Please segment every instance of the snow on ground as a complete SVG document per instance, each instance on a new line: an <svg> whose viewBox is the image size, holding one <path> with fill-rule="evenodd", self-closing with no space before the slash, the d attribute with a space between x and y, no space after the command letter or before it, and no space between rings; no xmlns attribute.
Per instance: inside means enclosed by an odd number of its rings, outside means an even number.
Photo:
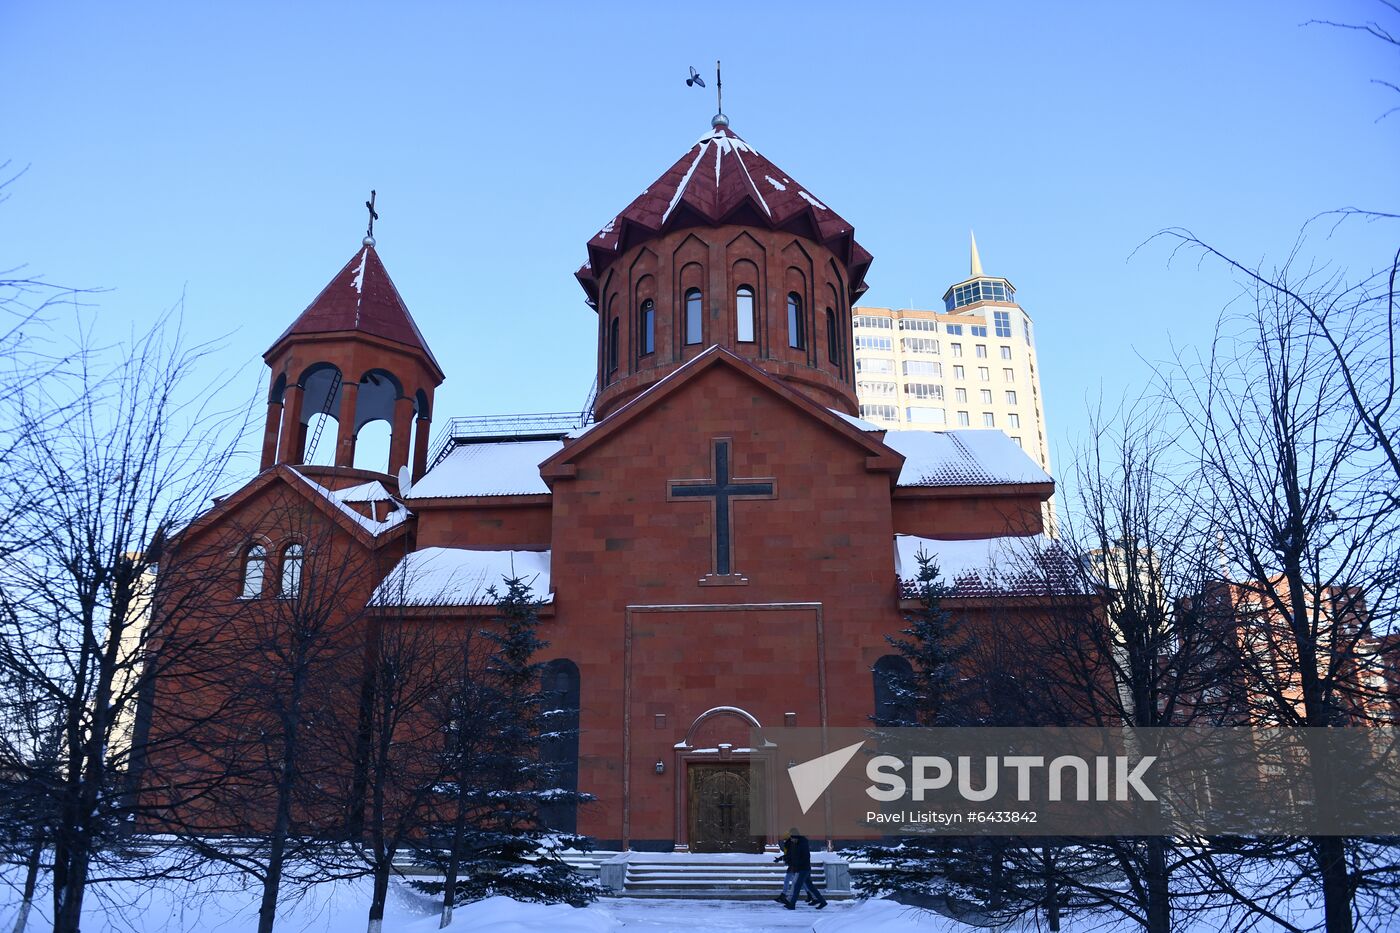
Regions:
<svg viewBox="0 0 1400 933"><path fill-rule="evenodd" d="M800 903L794 912L770 901L727 902L649 899L602 899L586 908L520 903L501 896L458 907L449 930L477 933L661 933L665 931L808 931L812 933L976 933L980 928L886 900L833 902L821 912ZM83 933L250 933L256 929L260 890L236 876L208 876L195 881L164 881L157 884L102 883L90 889L82 924ZM370 890L369 879L323 883L283 897L276 928L279 933L351 933L365 929ZM438 929L438 902L396 879L391 884L383 933L429 933ZM1064 920L1063 933L1136 933L1138 928L1115 914L1072 914ZM18 908L19 869L0 868L0 929L12 930ZM1178 922L1177 933L1211 933L1234 926L1223 913ZM38 932L50 927L50 906L46 890L41 892L27 930ZM1046 929L1043 916L1000 928L1004 933L1030 933ZM1319 921L1315 908L1302 910L1294 919L1309 928ZM1386 929L1386 918L1371 918L1365 929ZM1263 931L1275 929L1267 923L1253 929Z"/></svg>

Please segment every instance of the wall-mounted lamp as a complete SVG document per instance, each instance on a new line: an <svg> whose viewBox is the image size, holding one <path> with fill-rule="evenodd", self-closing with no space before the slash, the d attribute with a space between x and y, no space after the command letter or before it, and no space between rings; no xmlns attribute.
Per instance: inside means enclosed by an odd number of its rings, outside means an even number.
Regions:
<svg viewBox="0 0 1400 933"><path fill-rule="evenodd" d="M655 764L654 769L656 774L664 774L666 769L664 761L658 759Z"/></svg>

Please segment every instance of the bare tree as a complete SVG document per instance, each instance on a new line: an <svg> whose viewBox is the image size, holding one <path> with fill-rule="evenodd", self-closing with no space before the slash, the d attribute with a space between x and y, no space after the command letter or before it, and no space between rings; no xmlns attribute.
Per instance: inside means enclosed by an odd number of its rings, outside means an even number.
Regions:
<svg viewBox="0 0 1400 933"><path fill-rule="evenodd" d="M1305 25L1321 25L1358 32L1400 51L1400 22L1393 24L1383 23L1379 17L1362 23L1347 23L1330 20L1316 19L1309 20ZM1389 15L1400 18L1400 4L1392 0L1377 0L1377 4ZM1394 80L1378 78L1372 82L1400 95L1400 85ZM1390 108L1377 117L1377 122L1400 110L1400 104Z"/></svg>
<svg viewBox="0 0 1400 933"><path fill-rule="evenodd" d="M240 434L236 417L209 408L210 388L191 384L214 348L185 345L175 320L162 319L149 331L105 352L85 339L61 356L66 362L14 387L0 427L7 448L0 480L7 512L0 524L0 552L10 555L0 566L0 676L21 691L2 698L8 724L28 724L5 732L0 768L25 787L34 817L28 830L32 846L51 846L55 931L77 931L93 866L143 811L140 797L131 793L127 776L148 751L134 727L141 684L157 672L150 656L149 608L164 599L158 565L174 570L177 562L162 547L169 531L195 515L221 482L223 466ZM164 608L177 617L191 604L171 599Z"/></svg>
<svg viewBox="0 0 1400 933"><path fill-rule="evenodd" d="M1210 355L1181 361L1165 386L1168 399L1181 415L1184 448L1196 456L1202 509L1209 513L1228 580L1200 605L1224 650L1234 654L1247 717L1256 724L1332 728L1364 721L1385 699L1376 683L1365 675L1373 628L1391 625L1400 578L1400 514L1395 507L1396 478L1389 456L1353 399L1346 361L1319 332L1311 309L1293 297L1299 290L1255 283L1250 310L1223 317ZM1292 855L1321 889L1328 933L1352 931L1358 897L1380 889L1383 872L1373 872L1357 860L1365 853L1339 836L1320 836L1298 841ZM1314 799L1324 809L1329 799L1328 760L1313 761Z"/></svg>
<svg viewBox="0 0 1400 933"><path fill-rule="evenodd" d="M200 643L209 645L197 662L170 669L154 694L155 717L160 729L173 729L184 742L152 766L154 786L190 773L201 775L218 791L171 807L164 828L178 833L197 853L229 864L261 884L259 931L272 931L284 881L306 882L363 871L346 865L346 851L362 825L366 786L367 692L371 679L366 655L371 593L402 546L405 513L399 508L382 519L365 516L293 467L282 466L263 474L181 535L175 549L192 548L212 558L198 568L200 586L216 580L217 597L208 599L203 614L162 630L162 647Z"/></svg>
<svg viewBox="0 0 1400 933"><path fill-rule="evenodd" d="M372 895L368 913L368 932L377 933L382 927L389 882L400 852L420 842L431 825L431 799L438 794L444 729L433 715L433 703L444 686L441 659L454 656L460 634L452 628L446 632L437 612L414 612L411 617L401 608L408 601L400 597L397 608L380 608L368 622L367 671L363 713L365 794L364 823L356 848L372 878ZM411 583L407 572L390 579L405 588Z"/></svg>
<svg viewBox="0 0 1400 933"><path fill-rule="evenodd" d="M1307 226L1284 263L1276 268L1244 264L1186 229L1172 228L1158 235L1177 242L1178 248L1201 253L1239 274L1258 297L1296 310L1315 342L1314 357L1324 352L1332 356L1341 393L1336 402L1352 407L1363 435L1383 454L1396 481L1400 484L1400 374L1397 370L1397 279L1400 275L1400 249L1395 250L1385 268L1350 282L1343 273L1316 267L1298 268L1305 262L1300 253ZM1338 218L1361 216L1374 220L1400 219L1399 215L1347 208L1331 213Z"/></svg>
<svg viewBox="0 0 1400 933"><path fill-rule="evenodd" d="M1060 539L1052 549L1032 539L1002 557L999 573L1002 596L1016 601L1016 639L985 639L973 658L973 679L986 688L984 706L995 725L1059 725L1138 728L1222 724L1230 708L1221 689L1233 674L1213 635L1201 626L1199 608L1216 575L1216 551L1207 507L1196 491L1196 462L1179 448L1176 423L1160 403L1142 397L1111 412L1091 411L1089 437L1070 466ZM1223 903L1212 875L1230 876L1202 841L1152 836L1043 840L1005 840L992 872L1014 895L999 902L998 914L1007 918L1033 910L1043 911L1054 930L1063 911L1109 908L1154 933L1167 933L1184 914Z"/></svg>

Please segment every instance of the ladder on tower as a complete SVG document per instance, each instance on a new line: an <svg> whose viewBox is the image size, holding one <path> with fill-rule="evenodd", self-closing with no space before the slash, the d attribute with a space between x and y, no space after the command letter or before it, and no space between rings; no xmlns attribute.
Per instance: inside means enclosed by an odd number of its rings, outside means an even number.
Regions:
<svg viewBox="0 0 1400 933"><path fill-rule="evenodd" d="M319 413L322 415L304 453L303 462L310 463L343 380L340 372L336 370L333 375L328 393Z"/></svg>
<svg viewBox="0 0 1400 933"><path fill-rule="evenodd" d="M593 409L598 395L599 387L597 378L595 377L590 388L584 407L579 416L578 426L582 427L592 422L593 418Z"/></svg>

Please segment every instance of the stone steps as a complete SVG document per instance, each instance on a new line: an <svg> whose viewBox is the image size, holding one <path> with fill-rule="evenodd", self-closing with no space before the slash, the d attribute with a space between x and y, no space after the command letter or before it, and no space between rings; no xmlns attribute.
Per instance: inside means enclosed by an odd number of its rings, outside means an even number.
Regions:
<svg viewBox="0 0 1400 933"><path fill-rule="evenodd" d="M771 900L781 892L785 868L770 855L738 856L730 855L619 853L600 865L599 878L610 895L624 897L717 900ZM812 883L829 899L851 898L849 871L844 861L818 858L813 860Z"/></svg>

